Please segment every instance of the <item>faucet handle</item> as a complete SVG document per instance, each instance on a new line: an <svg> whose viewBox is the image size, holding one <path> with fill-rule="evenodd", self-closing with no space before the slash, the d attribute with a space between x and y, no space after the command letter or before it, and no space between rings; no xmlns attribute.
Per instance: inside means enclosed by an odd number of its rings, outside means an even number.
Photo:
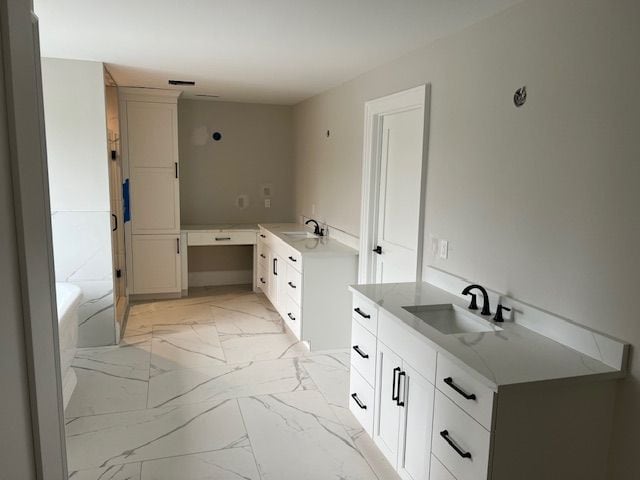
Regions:
<svg viewBox="0 0 640 480"><path fill-rule="evenodd" d="M473 310L478 310L477 302L477 298L476 294L471 293L467 294L471 296L471 301L469 306L468 309Z"/></svg>
<svg viewBox="0 0 640 480"><path fill-rule="evenodd" d="M501 304L498 304L496 313L493 319L496 322L504 322L503 313L502 315L503 310L510 311L511 311L511 308L506 307Z"/></svg>

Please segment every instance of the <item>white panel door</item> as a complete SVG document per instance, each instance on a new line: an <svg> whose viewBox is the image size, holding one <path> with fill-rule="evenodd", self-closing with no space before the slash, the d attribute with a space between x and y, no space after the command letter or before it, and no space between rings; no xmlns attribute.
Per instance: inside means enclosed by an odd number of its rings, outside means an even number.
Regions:
<svg viewBox="0 0 640 480"><path fill-rule="evenodd" d="M131 225L133 234L145 234L178 233L180 229L178 159L177 105L172 103L163 103L128 101L126 105L127 133L127 149L131 190Z"/></svg>
<svg viewBox="0 0 640 480"><path fill-rule="evenodd" d="M398 453L398 473L403 480L429 480L429 454L430 450L432 430L435 387L404 362L403 367L403 374L400 380L400 402L404 404L401 412L400 443Z"/></svg>
<svg viewBox="0 0 640 480"><path fill-rule="evenodd" d="M420 107L405 111L381 115L380 183L379 188L377 230L377 245L381 252L376 257L376 283L389 283L409 281L415 281L417 276L418 250L421 204L421 192L423 151L424 107Z"/></svg>
<svg viewBox="0 0 640 480"><path fill-rule="evenodd" d="M179 200L179 192L178 179L173 168L132 168L131 173L131 208L132 234L178 233L180 229Z"/></svg>
<svg viewBox="0 0 640 480"><path fill-rule="evenodd" d="M179 236L173 235L132 235L133 285L133 294L179 293L181 289L181 269L179 249Z"/></svg>
<svg viewBox="0 0 640 480"><path fill-rule="evenodd" d="M377 348L378 352L376 372L377 372L375 399L376 406L375 411L373 440L394 468L397 468L397 461L401 407L398 401L398 383L402 365L402 359L385 345L378 341Z"/></svg>

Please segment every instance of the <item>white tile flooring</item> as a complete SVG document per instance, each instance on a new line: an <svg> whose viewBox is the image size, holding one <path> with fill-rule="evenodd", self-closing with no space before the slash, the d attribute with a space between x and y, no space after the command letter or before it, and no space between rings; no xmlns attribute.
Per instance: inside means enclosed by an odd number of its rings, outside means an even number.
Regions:
<svg viewBox="0 0 640 480"><path fill-rule="evenodd" d="M214 480L298 480L397 480L396 476L347 408L349 361L349 351L310 352L289 333L265 297L251 292L249 286L198 288L187 298L132 305L125 337L120 346L79 350L74 363L78 384L66 411L68 464L71 480Z"/></svg>

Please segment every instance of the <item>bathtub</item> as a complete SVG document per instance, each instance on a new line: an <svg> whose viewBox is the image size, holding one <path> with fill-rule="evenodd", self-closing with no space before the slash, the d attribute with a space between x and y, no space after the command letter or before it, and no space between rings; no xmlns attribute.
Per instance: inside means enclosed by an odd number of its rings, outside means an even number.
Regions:
<svg viewBox="0 0 640 480"><path fill-rule="evenodd" d="M82 297L81 289L75 285L67 283L56 283L56 294L59 328L60 356L64 408L66 409L70 398L77 383L77 378L71 364L76 354L78 335L78 307Z"/></svg>

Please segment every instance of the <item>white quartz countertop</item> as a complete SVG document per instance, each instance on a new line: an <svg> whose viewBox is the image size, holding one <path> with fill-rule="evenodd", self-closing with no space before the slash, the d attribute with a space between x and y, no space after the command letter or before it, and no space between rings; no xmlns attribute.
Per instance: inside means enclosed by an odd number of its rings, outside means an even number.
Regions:
<svg viewBox="0 0 640 480"><path fill-rule="evenodd" d="M252 231L258 231L258 224L211 224L207 225L181 225L181 231L185 232L194 231Z"/></svg>
<svg viewBox="0 0 640 480"><path fill-rule="evenodd" d="M325 236L321 237L312 234L313 228L301 224L291 223L279 223L277 224L260 224L259 226L268 231L299 252L304 256L358 256L358 251L330 237ZM302 232L309 233L310 236L299 238L285 235L285 232Z"/></svg>
<svg viewBox="0 0 640 480"><path fill-rule="evenodd" d="M453 361L467 367L476 378L495 391L511 385L535 382L581 380L610 379L623 377L624 373L604 363L513 322L495 323L489 320L492 325L499 326L503 330L478 333L469 333L446 335L402 308L406 306L452 304L462 307L467 311L468 301L427 283L417 283L356 285L349 287L353 291L376 303L380 309L389 313L412 334L417 336L430 346ZM479 305L482 306L482 298L478 298Z"/></svg>

